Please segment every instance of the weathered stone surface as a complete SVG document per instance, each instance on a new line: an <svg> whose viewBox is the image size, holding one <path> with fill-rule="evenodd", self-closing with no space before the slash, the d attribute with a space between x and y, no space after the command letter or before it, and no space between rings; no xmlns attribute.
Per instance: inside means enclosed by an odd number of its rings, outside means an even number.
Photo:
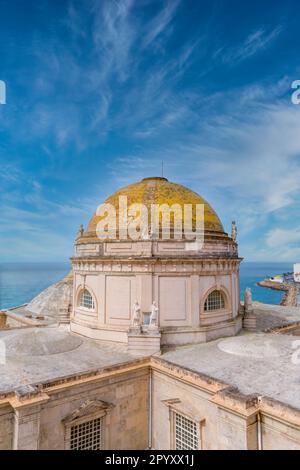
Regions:
<svg viewBox="0 0 300 470"><path fill-rule="evenodd" d="M73 281L72 277L67 277L55 284L50 286L33 299L25 308L36 317L40 315L45 316L53 317L61 322L69 322L70 314L72 308L73 288Z"/></svg>
<svg viewBox="0 0 300 470"><path fill-rule="evenodd" d="M291 307L276 305L266 304L258 302L253 302L253 312L256 317L256 325L257 331L265 331L299 322L300 320L300 307Z"/></svg>
<svg viewBox="0 0 300 470"><path fill-rule="evenodd" d="M268 396L300 409L300 396L299 367L293 363L292 358L295 353L295 336L266 334L251 334L216 341L206 344L202 344L179 348L163 354L162 358L193 370L210 375L210 376L236 386L242 393L247 394L255 393Z"/></svg>
<svg viewBox="0 0 300 470"><path fill-rule="evenodd" d="M68 324L70 321L70 317L72 309L73 297L73 276L71 271L67 276L60 281L50 286L44 290L34 298L27 304L7 310L7 322L8 326L13 328L25 326L25 325L32 326L46 325L52 323Z"/></svg>
<svg viewBox="0 0 300 470"><path fill-rule="evenodd" d="M4 329L7 325L7 317L5 312L0 311L0 329Z"/></svg>
<svg viewBox="0 0 300 470"><path fill-rule="evenodd" d="M300 411L298 370L291 360L294 349L291 343L296 337L271 334L250 334L219 340L211 343L181 347L157 357L136 359L126 352L126 345L97 342L68 333L65 327L51 327L0 332L0 339L5 341L10 351L5 364L0 365L1 400L0 415L0 449L62 449L68 445L65 424L70 416L78 416L79 409L81 418L87 403L105 403L105 449L142 449L148 447L148 413L150 405L149 382L151 373L152 446L157 449L166 449L174 447L174 431L170 417L173 409L198 422L200 427L200 446L204 449L256 449L258 445L258 429L257 412L261 414L263 448L283 448L300 449ZM46 344L41 355L27 354L41 351L42 343ZM74 339L81 341L77 348ZM13 345L18 354L13 356ZM9 397L4 401L5 393Z"/></svg>
<svg viewBox="0 0 300 470"><path fill-rule="evenodd" d="M32 384L70 375L124 362L133 359L126 351L126 347L105 342L96 342L69 333L62 327L47 327L43 328L32 328L4 331L0 332L0 339L7 347L6 363L0 365L0 388L1 392L13 390L23 385Z"/></svg>
<svg viewBox="0 0 300 470"><path fill-rule="evenodd" d="M127 348L129 353L136 356L148 356L154 354L160 354L160 346L161 336L158 330L148 328L150 329L144 333L138 333L134 331L130 331L128 334L128 344Z"/></svg>
<svg viewBox="0 0 300 470"><path fill-rule="evenodd" d="M69 352L77 348L81 345L83 340L81 338L74 335L70 335L67 331L57 329L45 328L32 329L28 329L12 332L2 338L5 344L7 357L12 358L19 356L44 356Z"/></svg>

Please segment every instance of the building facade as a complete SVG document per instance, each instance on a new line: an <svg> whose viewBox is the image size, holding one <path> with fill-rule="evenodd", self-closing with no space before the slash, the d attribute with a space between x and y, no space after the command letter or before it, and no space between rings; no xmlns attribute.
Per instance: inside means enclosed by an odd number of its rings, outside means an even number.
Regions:
<svg viewBox="0 0 300 470"><path fill-rule="evenodd" d="M150 233L144 234L137 240L119 238L111 240L97 238L97 223L101 218L94 213L86 232L81 231L75 243L75 255L72 259L74 278L74 296L71 328L73 332L97 339L124 342L128 341L128 329L132 323L133 304L137 302L145 319L150 315L151 305L155 302L159 311L157 323L161 336L161 345L182 344L206 341L222 336L235 334L242 328L239 316L239 259L236 241L225 233L219 218L209 204L200 196L188 189L162 178L148 178L120 190L104 202L115 206L117 217L120 213L119 196L128 198L128 208L132 204L144 204L150 213L153 205L162 203L170 207L175 204L183 209L186 204L200 205L204 206L204 236L201 245L194 240L188 240L183 232L180 239L174 235L174 219L170 220L170 237L153 239Z"/></svg>
<svg viewBox="0 0 300 470"><path fill-rule="evenodd" d="M169 214L169 235L165 238L156 236L150 223L138 239L129 239L117 233L115 238L99 237L98 224L104 216L97 209L86 231L81 227L75 242L75 252L72 258L72 274L47 289L28 304L0 313L0 449L63 450L144 449L207 450L230 449L300 449L299 342L293 334L293 328L299 328L300 310L252 303L251 290L246 289L244 306L240 306L239 268L240 262L236 240L236 224L232 224L231 237L226 233L216 213L202 197L184 187L157 177L143 180L120 190L105 201L120 216L119 196L126 197L129 206L142 203L151 214L152 204L182 209L188 204L199 204L202 208L202 240L191 240L183 230L179 234L174 214ZM158 234L163 234L164 227L162 214L158 219ZM292 334L278 334L283 326ZM192 213L192 230L198 224ZM107 225L113 225L114 221L110 218ZM128 218L126 228L133 222Z"/></svg>
<svg viewBox="0 0 300 470"><path fill-rule="evenodd" d="M18 394L0 400L0 450L76 450L143 449L240 450L300 449L300 411L270 398L241 394L238 389L203 374L196 373L158 358L145 358L99 371L50 381L37 388L19 390Z"/></svg>

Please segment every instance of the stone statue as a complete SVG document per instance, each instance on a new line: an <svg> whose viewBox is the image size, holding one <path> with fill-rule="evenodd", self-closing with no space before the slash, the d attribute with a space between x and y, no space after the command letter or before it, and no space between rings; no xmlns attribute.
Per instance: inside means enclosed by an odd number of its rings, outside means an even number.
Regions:
<svg viewBox="0 0 300 470"><path fill-rule="evenodd" d="M79 238L83 236L84 232L84 228L83 224L80 224L79 230L77 236L77 238Z"/></svg>
<svg viewBox="0 0 300 470"><path fill-rule="evenodd" d="M150 328L154 328L157 327L158 309L156 302L157 301L153 301L152 305L151 306L151 313L150 317L149 326Z"/></svg>
<svg viewBox="0 0 300 470"><path fill-rule="evenodd" d="M141 310L138 301L136 301L133 306L132 324L132 326L137 328L141 326Z"/></svg>
<svg viewBox="0 0 300 470"><path fill-rule="evenodd" d="M252 310L252 293L250 288L246 288L244 292L244 301L245 313L246 313Z"/></svg>
<svg viewBox="0 0 300 470"><path fill-rule="evenodd" d="M236 222L234 221L232 221L231 236L232 239L235 243L237 239L237 229Z"/></svg>

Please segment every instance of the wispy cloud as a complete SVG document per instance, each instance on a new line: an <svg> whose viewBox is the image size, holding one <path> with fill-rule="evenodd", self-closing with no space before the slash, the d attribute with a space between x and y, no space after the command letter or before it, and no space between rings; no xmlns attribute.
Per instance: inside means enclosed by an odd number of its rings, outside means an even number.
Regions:
<svg viewBox="0 0 300 470"><path fill-rule="evenodd" d="M145 36L143 43L145 48L153 43L157 39L159 35L166 31L166 28L170 26L173 19L176 13L178 7L180 3L180 0L168 0L166 4L163 8L149 23L147 29L148 31Z"/></svg>
<svg viewBox="0 0 300 470"><path fill-rule="evenodd" d="M134 26L132 18L130 15L134 0L112 1L103 1L102 9L99 9L99 3L97 0L94 5L94 24L92 33L95 46L96 46L98 54L102 56L103 78L114 71L118 74L118 78L123 81L127 78L129 72L130 60L130 51L135 38L135 34L136 30Z"/></svg>
<svg viewBox="0 0 300 470"><path fill-rule="evenodd" d="M260 28L248 35L244 41L240 46L232 48L228 50L223 55L223 61L226 63L231 63L233 64L249 58L253 56L259 52L267 48L279 35L284 29L282 25L277 25L274 29L270 30L266 30L265 28Z"/></svg>
<svg viewBox="0 0 300 470"><path fill-rule="evenodd" d="M161 2L149 0L90 0L86 2L72 0L49 24L49 31L42 31L35 27L28 30L22 39L22 54L27 61L9 72L16 77L14 84L20 95L0 110L1 134L0 155L4 162L1 177L2 231L0 240L8 241L11 226L15 224L20 240L14 235L16 256L37 246L41 253L47 253L46 240L54 253L57 243L70 247L79 223L86 223L98 204L116 188L151 174L160 174L163 159L167 178L190 186L208 199L219 213L227 230L232 217L237 219L242 250L251 257L271 257L272 249L282 258L296 249L291 239L283 253L270 235L271 230L291 230L297 233L298 220L295 208L299 202L300 108L291 105L287 95L295 70L283 65L286 76L282 76L282 67L259 80L259 66L256 79L239 65L253 57L263 61L263 53L281 42L289 32L280 15L266 27L260 12L255 22L252 18L233 32L225 17L220 16L219 1L209 7L177 0ZM231 24L239 24L235 16Z"/></svg>
<svg viewBox="0 0 300 470"><path fill-rule="evenodd" d="M299 218L293 218L288 221L289 229L283 232L281 228L283 211L289 211L299 203L300 181L300 128L299 109L288 102L282 103L276 99L275 91L280 95L285 82L281 82L268 86L254 87L253 93L249 90L252 100L245 116L244 110L247 104L243 89L228 95L224 93L222 99L223 104L230 101L230 113L211 115L201 122L197 130L187 136L187 132L176 137L174 141L156 151L151 150L151 154L133 155L118 160L118 174L122 174L123 181L138 180L146 171L150 174L160 171L161 159L165 162L166 173L169 178L183 182L211 200L225 223L230 221L230 217L237 219L240 226L240 233L245 238L260 233L260 243L262 250L252 250L250 243L247 254L258 259L272 259L272 251L279 236L290 234L290 238L286 240L285 249L290 248L289 255L297 249L290 244L299 234ZM275 231L273 236L266 230L271 224ZM280 260L289 252L280 250ZM275 100L273 104L270 100L271 96ZM220 96L214 98L219 101Z"/></svg>
<svg viewBox="0 0 300 470"><path fill-rule="evenodd" d="M293 230L281 228L275 228L267 233L266 240L267 245L271 248L285 247L289 245L291 243L297 243L298 246L300 242L300 228Z"/></svg>

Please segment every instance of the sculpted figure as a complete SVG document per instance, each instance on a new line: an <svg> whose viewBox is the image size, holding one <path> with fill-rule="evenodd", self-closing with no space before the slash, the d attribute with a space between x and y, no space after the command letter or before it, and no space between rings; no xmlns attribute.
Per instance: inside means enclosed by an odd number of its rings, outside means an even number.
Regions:
<svg viewBox="0 0 300 470"><path fill-rule="evenodd" d="M252 293L250 288L246 288L244 292L244 302L245 312L247 312L252 309Z"/></svg>
<svg viewBox="0 0 300 470"><path fill-rule="evenodd" d="M141 310L138 302L136 301L133 306L132 327L140 327L141 323Z"/></svg>
<svg viewBox="0 0 300 470"><path fill-rule="evenodd" d="M153 301L153 302L151 306L151 312L149 324L150 327L155 327L157 326L158 308L156 302L157 301Z"/></svg>
<svg viewBox="0 0 300 470"><path fill-rule="evenodd" d="M231 237L234 242L236 242L237 238L237 229L236 222L234 221L232 222Z"/></svg>
<svg viewBox="0 0 300 470"><path fill-rule="evenodd" d="M78 231L77 238L78 238L82 237L84 233L84 229L83 224L81 224Z"/></svg>

